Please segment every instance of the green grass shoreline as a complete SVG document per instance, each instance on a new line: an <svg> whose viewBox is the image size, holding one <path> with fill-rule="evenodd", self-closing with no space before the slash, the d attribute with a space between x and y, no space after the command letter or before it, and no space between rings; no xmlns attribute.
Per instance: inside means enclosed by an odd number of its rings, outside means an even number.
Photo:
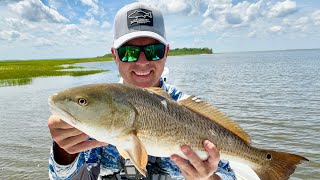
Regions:
<svg viewBox="0 0 320 180"><path fill-rule="evenodd" d="M40 60L26 60L4 61L0 61L0 86L10 86L30 84L32 82L32 78L40 77L61 76L67 75L72 76L80 76L98 73L105 72L109 70L74 70L75 68L80 69L85 68L80 66L72 66L72 64L89 62L112 61L113 59L109 57L98 57L96 58L86 58L74 59Z"/></svg>

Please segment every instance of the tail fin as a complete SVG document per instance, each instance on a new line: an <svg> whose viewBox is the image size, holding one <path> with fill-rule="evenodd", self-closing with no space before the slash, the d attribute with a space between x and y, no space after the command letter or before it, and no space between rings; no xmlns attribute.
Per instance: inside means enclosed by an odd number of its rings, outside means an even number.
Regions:
<svg viewBox="0 0 320 180"><path fill-rule="evenodd" d="M261 180L285 180L289 179L290 175L294 172L298 164L305 162L309 160L304 157L297 155L288 153L280 152L269 150L261 150L266 152L266 158L265 162L268 162L262 166L258 169L254 169L254 170Z"/></svg>

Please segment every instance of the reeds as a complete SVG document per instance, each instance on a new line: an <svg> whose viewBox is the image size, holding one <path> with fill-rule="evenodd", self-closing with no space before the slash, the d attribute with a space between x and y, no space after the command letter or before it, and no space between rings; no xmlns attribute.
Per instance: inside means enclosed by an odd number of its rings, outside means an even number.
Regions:
<svg viewBox="0 0 320 180"><path fill-rule="evenodd" d="M113 58L106 58L100 57L98 58L74 59L52 60L31 60L9 61L0 61L0 86L9 86L30 84L32 82L32 78L38 77L61 76L67 75L72 76L80 76L98 73L105 72L108 70L77 70L67 71L73 69L81 69L85 67L77 66L71 66L71 64L89 62L107 61L111 61Z"/></svg>

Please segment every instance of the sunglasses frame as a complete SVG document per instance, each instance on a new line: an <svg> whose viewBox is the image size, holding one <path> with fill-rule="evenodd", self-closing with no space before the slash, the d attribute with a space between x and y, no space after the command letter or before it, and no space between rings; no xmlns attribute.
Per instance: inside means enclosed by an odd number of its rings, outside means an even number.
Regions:
<svg viewBox="0 0 320 180"><path fill-rule="evenodd" d="M138 61L141 53L143 51L147 60L150 61L157 61L163 59L163 58L165 55L167 48L166 50L166 45L162 43L153 43L155 44L150 44L143 46L130 45L126 45L120 46L120 47L116 49L117 53L118 56L121 62L134 62ZM125 48L126 47L136 47L140 49L138 57L134 60L129 61L127 58L127 60L123 60L123 59L125 56L122 57L122 59L119 53L119 49L121 48ZM163 49L163 54L161 58L159 56L159 59L149 59L146 54L145 52L145 48L149 46L153 46L151 45L162 45L164 50Z"/></svg>

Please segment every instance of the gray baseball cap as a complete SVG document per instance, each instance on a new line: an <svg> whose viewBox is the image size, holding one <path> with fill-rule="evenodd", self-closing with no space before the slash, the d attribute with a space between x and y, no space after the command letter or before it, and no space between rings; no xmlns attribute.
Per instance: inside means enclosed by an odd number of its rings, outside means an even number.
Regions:
<svg viewBox="0 0 320 180"><path fill-rule="evenodd" d="M163 16L161 12L157 9L149 5L137 2L125 6L119 10L115 17L114 22L114 38L113 47L117 49L119 47L129 40L140 37L149 37L157 40L166 45L168 44L166 38L166 36Z"/></svg>

